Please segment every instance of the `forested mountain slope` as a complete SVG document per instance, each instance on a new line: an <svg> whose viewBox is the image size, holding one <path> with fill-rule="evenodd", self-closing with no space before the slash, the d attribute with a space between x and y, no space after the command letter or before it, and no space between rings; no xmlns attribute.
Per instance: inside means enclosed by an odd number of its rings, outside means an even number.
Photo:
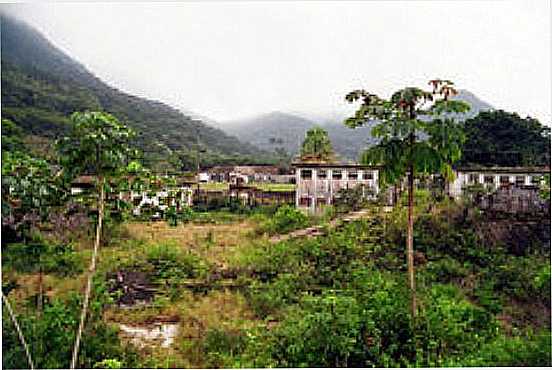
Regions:
<svg viewBox="0 0 552 370"><path fill-rule="evenodd" d="M83 66L61 51L38 32L26 24L1 14L2 117L11 119L28 133L54 138L66 130L69 115L73 112L87 109L104 110L113 114L138 132L138 144L152 164L164 160L176 151L181 156L193 156L198 134L200 143L207 152L205 157L241 160L263 160L266 155L248 143L244 143L220 130L193 119L177 110L165 104L124 93L106 84L96 77Z"/></svg>

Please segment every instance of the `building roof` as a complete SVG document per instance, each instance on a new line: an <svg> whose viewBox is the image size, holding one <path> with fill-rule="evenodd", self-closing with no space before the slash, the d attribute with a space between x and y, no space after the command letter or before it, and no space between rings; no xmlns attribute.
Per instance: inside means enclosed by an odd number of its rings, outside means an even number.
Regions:
<svg viewBox="0 0 552 370"><path fill-rule="evenodd" d="M461 167L455 168L456 171L461 172L475 172L504 173L520 173L529 174L533 173L535 174L550 173L550 167L529 167L531 166L523 167L494 167L472 166L467 166L465 167Z"/></svg>
<svg viewBox="0 0 552 370"><path fill-rule="evenodd" d="M293 162L291 166L298 168L343 168L350 169L348 168L359 169L378 169L382 166L364 165L356 163L337 163L315 162Z"/></svg>

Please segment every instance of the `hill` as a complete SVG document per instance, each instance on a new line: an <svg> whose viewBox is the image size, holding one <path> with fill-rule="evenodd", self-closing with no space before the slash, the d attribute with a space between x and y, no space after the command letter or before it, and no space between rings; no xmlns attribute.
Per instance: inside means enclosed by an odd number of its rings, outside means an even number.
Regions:
<svg viewBox="0 0 552 370"><path fill-rule="evenodd" d="M297 154L306 132L310 128L316 125L323 127L328 133L335 151L345 160L356 160L363 149L376 141L370 134L372 124L353 130L347 127L342 123L345 117L340 120L334 116L326 118L320 116L317 120L303 117L299 114L291 114L276 111L247 119L222 123L218 127L246 142L268 151L273 151L277 148L284 148L288 153ZM455 99L463 100L469 103L471 107L471 111L458 118L463 120L474 117L481 111L493 110L492 106L480 99L472 93L466 90L460 90Z"/></svg>
<svg viewBox="0 0 552 370"><path fill-rule="evenodd" d="M249 142L258 147L268 151L272 151L280 147L285 149L287 153L297 154L307 130L316 125L323 127L328 133L335 151L344 159L355 160L360 152L370 141L370 127L364 127L354 131L346 127L340 122L331 121L325 122L318 122L293 114L278 112L273 112L244 120L226 122L218 126L228 133L237 137L241 140Z"/></svg>
<svg viewBox="0 0 552 370"><path fill-rule="evenodd" d="M150 165L155 166L161 162L167 163L167 158L176 153L180 157L193 157L198 135L200 144L206 151L204 158L223 161L266 161L266 153L221 131L160 102L142 98L125 93L106 84L89 71L82 65L60 50L33 28L1 13L1 53L2 117L10 119L24 129L26 133L54 139L67 130L68 116L73 112L87 109L94 110L103 110L113 114L138 132L138 145L143 150Z"/></svg>

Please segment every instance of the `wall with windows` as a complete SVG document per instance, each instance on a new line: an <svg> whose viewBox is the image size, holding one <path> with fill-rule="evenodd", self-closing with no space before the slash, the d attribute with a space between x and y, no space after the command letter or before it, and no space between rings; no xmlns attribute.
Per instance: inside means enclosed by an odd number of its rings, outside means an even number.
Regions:
<svg viewBox="0 0 552 370"><path fill-rule="evenodd" d="M534 171L529 172L522 169L514 170L511 172L498 171L497 169L482 169L484 170L472 171L455 171L455 180L451 183L450 190L450 195L454 197L460 197L465 187L479 184L494 190L504 187L514 185L519 187L533 185L539 185L541 182L543 177L547 172L543 170L542 172Z"/></svg>
<svg viewBox="0 0 552 370"><path fill-rule="evenodd" d="M332 204L336 193L343 189L350 189L360 185L373 194L377 194L379 190L378 185L378 173L377 169L362 167L323 167L325 168L303 166L296 169L296 207L309 207L314 209L322 205L327 205Z"/></svg>

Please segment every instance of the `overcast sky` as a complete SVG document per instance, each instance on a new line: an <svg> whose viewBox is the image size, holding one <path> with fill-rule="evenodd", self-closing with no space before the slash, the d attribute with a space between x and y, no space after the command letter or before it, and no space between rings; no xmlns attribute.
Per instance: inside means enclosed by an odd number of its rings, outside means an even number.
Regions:
<svg viewBox="0 0 552 370"><path fill-rule="evenodd" d="M344 95L352 89L364 88L386 97L401 86L424 86L429 79L436 77L452 79L459 88L467 89L496 107L535 117L549 125L551 121L551 10L549 0L515 1L408 1L302 2L296 1L264 2L182 2L5 4L1 7L34 25L57 46L82 63L101 79L129 93L162 101L220 121L229 120L277 110L303 112L313 115L330 115L354 109L344 101Z"/></svg>

